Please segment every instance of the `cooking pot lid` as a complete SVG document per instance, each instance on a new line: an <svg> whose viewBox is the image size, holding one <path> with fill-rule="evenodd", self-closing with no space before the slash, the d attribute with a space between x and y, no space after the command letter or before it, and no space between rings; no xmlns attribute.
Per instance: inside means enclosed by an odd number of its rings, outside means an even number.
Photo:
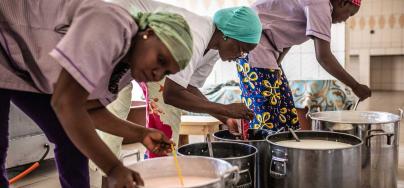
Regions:
<svg viewBox="0 0 404 188"><path fill-rule="evenodd" d="M360 124L376 124L393 123L399 121L400 121L400 117L397 115L391 113L383 112L361 111L326 111L322 112L310 113L309 115L311 119L316 120L331 122L337 123Z"/></svg>

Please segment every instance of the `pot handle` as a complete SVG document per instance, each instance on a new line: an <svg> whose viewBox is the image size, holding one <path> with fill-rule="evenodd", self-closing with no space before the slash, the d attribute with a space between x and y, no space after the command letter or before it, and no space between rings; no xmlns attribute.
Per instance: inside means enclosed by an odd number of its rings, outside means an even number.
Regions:
<svg viewBox="0 0 404 188"><path fill-rule="evenodd" d="M287 163L287 159L282 158L273 156L271 160L270 167L270 175L275 178L282 178L286 176L287 170L287 166L286 168Z"/></svg>
<svg viewBox="0 0 404 188"><path fill-rule="evenodd" d="M223 181L227 175L231 176L232 174L233 178L228 182L232 185L236 185L239 182L240 178L240 171L238 167L237 166L233 166L233 167L229 169L222 173L221 178Z"/></svg>
<svg viewBox="0 0 404 188"><path fill-rule="evenodd" d="M399 111L399 115L400 121L403 117L404 113L403 114L403 109L399 108L398 111Z"/></svg>
<svg viewBox="0 0 404 188"><path fill-rule="evenodd" d="M386 133L384 130L380 129L376 129L374 130L369 130L367 135L369 135L365 137L367 138L365 138L367 147L370 147L370 140L372 137L381 136L387 136L387 144L390 145L392 144L392 137L396 134L392 133ZM376 133L372 134L372 132L379 132L381 133Z"/></svg>

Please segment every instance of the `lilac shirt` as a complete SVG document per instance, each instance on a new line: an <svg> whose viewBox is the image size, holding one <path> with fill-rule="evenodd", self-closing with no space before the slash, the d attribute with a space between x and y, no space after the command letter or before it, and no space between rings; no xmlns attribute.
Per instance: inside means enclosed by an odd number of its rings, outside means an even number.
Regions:
<svg viewBox="0 0 404 188"><path fill-rule="evenodd" d="M279 69L277 62L280 53L286 48L303 43L312 37L316 37L324 40L330 42L331 28L332 20L331 15L332 11L332 7L329 0L259 0L252 5L252 8L257 11L263 26L263 34L260 43L250 54L250 59L249 63L253 67L272 69Z"/></svg>
<svg viewBox="0 0 404 188"><path fill-rule="evenodd" d="M23 37L35 59L41 75L24 65L20 50L11 36L1 30L4 37L0 36L0 42L10 56L14 59L14 63L23 69L29 72L40 91L36 90L14 75L6 63L0 61L0 88L47 93L52 93L56 82L62 68L69 72L79 84L83 86L89 93L89 99L98 99L105 105L115 99L116 95L108 90L108 86L112 71L117 64L129 50L131 39L137 32L138 27L128 12L118 6L98 0L38 0L34 1L28 0L4 0L0 5L1 9L15 31ZM128 70L119 81L119 90L128 84L132 79ZM40 79L42 75L46 79Z"/></svg>

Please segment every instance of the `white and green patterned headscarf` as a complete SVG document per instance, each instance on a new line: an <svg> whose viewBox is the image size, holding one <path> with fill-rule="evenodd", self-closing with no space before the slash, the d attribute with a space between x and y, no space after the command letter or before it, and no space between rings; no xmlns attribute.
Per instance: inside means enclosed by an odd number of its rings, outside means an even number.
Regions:
<svg viewBox="0 0 404 188"><path fill-rule="evenodd" d="M179 65L181 69L184 69L189 62L192 56L193 50L192 52L193 41L190 29L187 23L183 17L177 14L165 12L145 13L137 11L132 11L137 13L132 14L140 29L140 30L144 30L147 28L151 28L161 41L163 42Z"/></svg>

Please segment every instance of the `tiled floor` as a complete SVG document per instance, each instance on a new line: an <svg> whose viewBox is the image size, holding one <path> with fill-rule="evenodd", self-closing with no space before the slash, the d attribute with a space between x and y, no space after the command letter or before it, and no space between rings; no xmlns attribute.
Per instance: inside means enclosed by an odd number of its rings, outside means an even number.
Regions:
<svg viewBox="0 0 404 188"><path fill-rule="evenodd" d="M21 181L16 183L12 188L56 188L60 187L57 176L55 168L52 161L48 161L40 165L40 167ZM358 110L384 111L394 113L398 113L397 110L399 108L404 108L404 92L374 92L372 98L359 104ZM400 188L404 188L404 129L401 129L400 134L400 149L399 168L398 172L399 176L398 187ZM133 157L125 161L127 163L133 162ZM190 140L199 141L200 139L196 138ZM401 121L401 124L404 125L404 121ZM126 146L129 148L132 146Z"/></svg>

